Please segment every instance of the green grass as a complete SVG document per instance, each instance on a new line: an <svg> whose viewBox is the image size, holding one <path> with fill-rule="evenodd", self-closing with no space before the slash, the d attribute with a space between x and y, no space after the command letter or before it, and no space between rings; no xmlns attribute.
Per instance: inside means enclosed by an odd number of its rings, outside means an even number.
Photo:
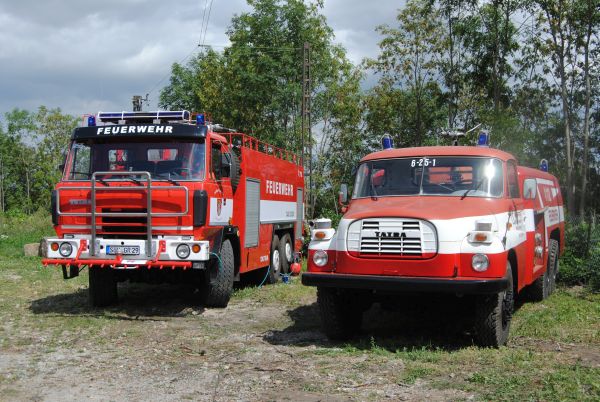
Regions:
<svg viewBox="0 0 600 402"><path fill-rule="evenodd" d="M391 374L397 383L408 386L422 380L430 388L453 389L475 395L478 400L546 400L600 400L600 296L578 288L561 288L548 299L539 303L526 303L515 313L508 346L497 349L484 349L469 345L446 345L437 341L413 342L390 335L380 336L366 336L345 344L315 342L315 346L297 351L299 358L316 359L324 373L342 357L362 357L385 367L385 363L398 362L397 370ZM39 240L41 236L51 234L48 218L41 215L36 218L3 218L0 233L8 237L0 238L0 351L38 344L41 351L50 352L65 345L77 344L78 339L94 337L95 342L102 343L118 338L125 342L139 336L144 329L134 318L137 306L133 303L132 311L89 308L87 301L87 274L65 282L58 267L42 268L38 257L22 258L22 244ZM283 306L292 314L301 310L314 312L315 288L301 286L300 279L295 277L290 284L235 289L232 303L249 301L256 310L264 306ZM319 322L295 322L297 330L315 329ZM287 322L273 323L264 320L256 325L269 325L273 329L285 330ZM351 368L359 373L369 366L357 360ZM317 384L305 385L305 391L322 392L321 387ZM173 358L180 358L190 352L173 351ZM2 374L0 383L7 383L10 379ZM198 320L199 331L208 333ZM210 336L225 336L227 329L222 334L216 332ZM300 321L308 316L298 314Z"/></svg>

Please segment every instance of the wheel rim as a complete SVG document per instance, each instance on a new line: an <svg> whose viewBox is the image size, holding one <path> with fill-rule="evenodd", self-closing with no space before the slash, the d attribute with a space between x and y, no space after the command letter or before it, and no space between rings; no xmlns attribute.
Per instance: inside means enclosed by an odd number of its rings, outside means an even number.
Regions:
<svg viewBox="0 0 600 402"><path fill-rule="evenodd" d="M279 272L280 266L280 258L278 249L273 251L272 260L272 269L275 274Z"/></svg>
<svg viewBox="0 0 600 402"><path fill-rule="evenodd" d="M292 260L292 248L290 243L288 242L286 242L285 247L285 256L288 262L291 262Z"/></svg>

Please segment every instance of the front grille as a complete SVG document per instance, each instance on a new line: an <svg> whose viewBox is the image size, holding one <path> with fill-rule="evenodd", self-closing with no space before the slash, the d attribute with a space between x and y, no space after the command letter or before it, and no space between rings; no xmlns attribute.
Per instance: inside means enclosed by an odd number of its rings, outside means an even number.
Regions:
<svg viewBox="0 0 600 402"><path fill-rule="evenodd" d="M434 228L432 224L421 220L405 218L378 218L374 219L366 219L354 222L350 225L348 233L348 251L357 252L362 256L380 256L402 258L428 258L437 252L437 242Z"/></svg>
<svg viewBox="0 0 600 402"><path fill-rule="evenodd" d="M146 213L146 209L136 208L124 208L122 209L106 208L102 210L102 212L123 213L125 216L103 216L99 227L99 231L106 235L129 235L128 238L144 238L147 234L147 217L143 216L127 216L126 213Z"/></svg>

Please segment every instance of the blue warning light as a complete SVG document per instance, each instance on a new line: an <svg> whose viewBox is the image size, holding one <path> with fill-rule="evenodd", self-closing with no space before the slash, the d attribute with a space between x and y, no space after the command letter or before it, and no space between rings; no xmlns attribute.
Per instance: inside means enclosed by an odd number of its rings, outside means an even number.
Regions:
<svg viewBox="0 0 600 402"><path fill-rule="evenodd" d="M198 126L204 126L205 124L205 115L203 114L198 114L196 117L196 122Z"/></svg>
<svg viewBox="0 0 600 402"><path fill-rule="evenodd" d="M390 135L387 134L382 137L382 146L383 150L385 150L393 148L393 141Z"/></svg>
<svg viewBox="0 0 600 402"><path fill-rule="evenodd" d="M540 164L539 168L541 171L548 172L548 167L549 169L548 162L546 159L542 159L540 162Z"/></svg>
<svg viewBox="0 0 600 402"><path fill-rule="evenodd" d="M87 124L89 127L93 127L96 126L96 117L92 115L90 115L87 120Z"/></svg>
<svg viewBox="0 0 600 402"><path fill-rule="evenodd" d="M490 135L488 131L483 130L479 133L477 146L484 147L489 147L489 139Z"/></svg>

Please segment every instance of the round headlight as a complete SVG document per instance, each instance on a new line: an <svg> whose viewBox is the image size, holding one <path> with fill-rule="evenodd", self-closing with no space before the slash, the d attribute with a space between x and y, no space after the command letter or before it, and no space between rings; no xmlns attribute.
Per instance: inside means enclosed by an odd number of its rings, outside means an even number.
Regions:
<svg viewBox="0 0 600 402"><path fill-rule="evenodd" d="M483 272L487 270L489 266L489 260L487 256L483 254L475 254L472 258L472 266L475 271L479 272Z"/></svg>
<svg viewBox="0 0 600 402"><path fill-rule="evenodd" d="M60 244L59 251L60 255L64 257L67 257L71 255L73 251L73 248L71 244L67 242L64 242Z"/></svg>
<svg viewBox="0 0 600 402"><path fill-rule="evenodd" d="M313 256L313 260L314 264L320 267L322 267L326 265L328 261L328 255L326 251L321 250L317 250Z"/></svg>
<svg viewBox="0 0 600 402"><path fill-rule="evenodd" d="M186 244L181 244L177 246L176 251L177 256L181 259L183 259L187 258L190 254L190 247Z"/></svg>

